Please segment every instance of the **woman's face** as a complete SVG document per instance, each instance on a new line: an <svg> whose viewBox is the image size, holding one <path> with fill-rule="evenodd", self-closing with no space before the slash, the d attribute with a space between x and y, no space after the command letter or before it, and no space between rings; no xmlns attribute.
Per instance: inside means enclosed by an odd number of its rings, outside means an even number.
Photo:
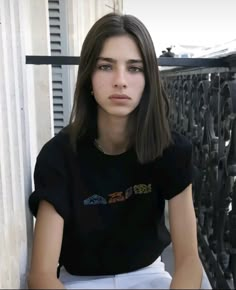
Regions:
<svg viewBox="0 0 236 290"><path fill-rule="evenodd" d="M103 47L97 61L95 69L92 76L92 87L95 99L98 105L98 110L103 113L118 117L127 117L138 106L145 87L145 79L143 69L143 63L141 54L135 42L131 37L125 35L123 36L117 36L108 38L104 43Z"/></svg>

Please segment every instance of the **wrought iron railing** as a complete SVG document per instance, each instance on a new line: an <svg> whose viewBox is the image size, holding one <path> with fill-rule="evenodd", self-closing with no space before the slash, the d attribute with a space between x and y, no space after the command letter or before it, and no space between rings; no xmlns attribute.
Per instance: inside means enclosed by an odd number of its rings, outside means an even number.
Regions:
<svg viewBox="0 0 236 290"><path fill-rule="evenodd" d="M236 289L236 54L228 57L213 59L184 59L163 57L159 58L159 64L164 67L170 66L175 67L169 70L160 70L164 85L170 97L171 110L170 115L170 121L172 128L188 137L193 142L194 172L194 181L193 186L194 202L198 223L198 229L199 251L201 259L209 280L213 289ZM72 65L79 64L79 57L26 56L26 64L49 64Z"/></svg>
<svg viewBox="0 0 236 290"><path fill-rule="evenodd" d="M234 289L236 285L236 73L235 58L231 56L223 60L228 62L228 68L224 65L209 68L206 63L205 67L187 69L182 67L169 70L162 70L163 83L170 97L170 120L172 128L188 137L193 142L194 174L194 182L193 186L194 202L198 223L199 253L209 280L213 289Z"/></svg>

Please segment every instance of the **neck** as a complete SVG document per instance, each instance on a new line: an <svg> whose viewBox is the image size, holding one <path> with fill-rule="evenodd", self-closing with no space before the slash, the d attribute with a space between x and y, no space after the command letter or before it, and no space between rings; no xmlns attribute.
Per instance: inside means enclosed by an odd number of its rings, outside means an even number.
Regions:
<svg viewBox="0 0 236 290"><path fill-rule="evenodd" d="M127 117L118 117L110 116L106 114L98 113L98 138L96 141L100 149L105 153L111 155L115 155L123 153L127 150L128 146L129 136L128 138L127 125Z"/></svg>

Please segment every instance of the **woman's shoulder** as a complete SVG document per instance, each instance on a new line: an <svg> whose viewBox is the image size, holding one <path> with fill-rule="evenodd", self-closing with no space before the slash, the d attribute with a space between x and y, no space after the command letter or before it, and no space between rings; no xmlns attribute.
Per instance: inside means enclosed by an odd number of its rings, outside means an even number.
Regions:
<svg viewBox="0 0 236 290"><path fill-rule="evenodd" d="M176 132L172 132L172 137L173 143L169 147L165 149L162 156L157 160L154 174L155 174L157 182L162 191L164 198L168 200L183 191L192 181L193 164L192 161L192 146L191 142L188 138L181 134Z"/></svg>
<svg viewBox="0 0 236 290"><path fill-rule="evenodd" d="M161 161L168 165L182 164L188 160L191 159L192 151L192 145L191 140L182 134L179 133L175 131L171 131L172 139L172 143L164 150L163 154L160 159Z"/></svg>
<svg viewBox="0 0 236 290"><path fill-rule="evenodd" d="M65 127L58 133L46 142L42 147L40 151L38 156L43 157L43 156L46 157L48 156L49 158L58 155L58 153L60 153L72 151L72 149L70 143L70 138L69 133L67 127Z"/></svg>
<svg viewBox="0 0 236 290"><path fill-rule="evenodd" d="M182 134L177 132L178 131L173 131L171 132L172 136L173 145L169 147L172 149L186 151L184 150L188 149L192 147L192 144L191 140Z"/></svg>

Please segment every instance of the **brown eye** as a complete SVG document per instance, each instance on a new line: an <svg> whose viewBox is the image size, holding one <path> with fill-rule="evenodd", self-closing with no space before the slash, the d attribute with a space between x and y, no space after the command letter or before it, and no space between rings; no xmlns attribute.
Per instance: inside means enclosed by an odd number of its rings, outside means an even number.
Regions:
<svg viewBox="0 0 236 290"><path fill-rule="evenodd" d="M127 69L131 72L135 72L133 73L142 72L143 72L143 68L142 67L132 66L131 66Z"/></svg>
<svg viewBox="0 0 236 290"><path fill-rule="evenodd" d="M101 65L98 65L98 69L104 71L108 71L112 70L112 66L108 64L104 65L105 64Z"/></svg>

